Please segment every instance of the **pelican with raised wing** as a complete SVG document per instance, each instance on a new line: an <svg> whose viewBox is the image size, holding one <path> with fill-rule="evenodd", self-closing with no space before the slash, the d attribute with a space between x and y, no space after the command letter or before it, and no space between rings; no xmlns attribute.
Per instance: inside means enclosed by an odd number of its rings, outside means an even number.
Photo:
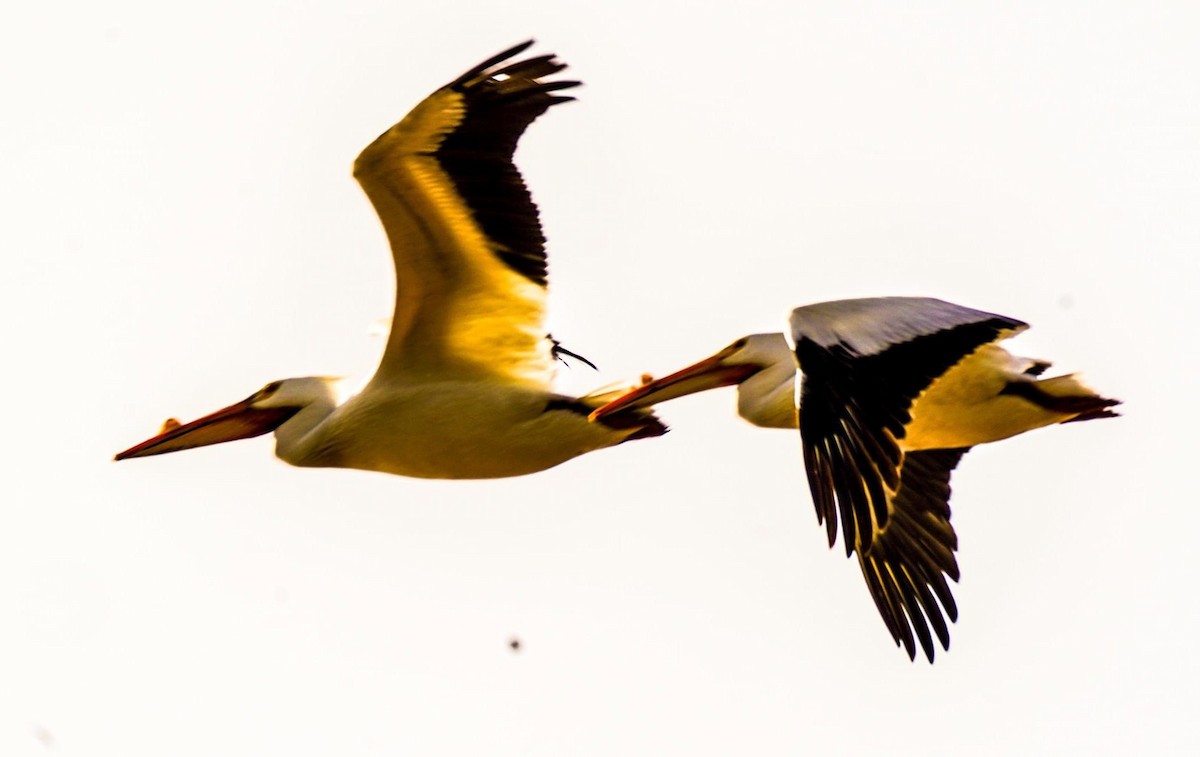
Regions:
<svg viewBox="0 0 1200 757"><path fill-rule="evenodd" d="M354 174L377 211L391 244L396 280L395 309L385 351L375 375L360 392L349 396L341 380L313 376L271 382L245 400L188 424L168 424L160 434L117 455L117 460L160 454L275 432L277 456L295 466L356 468L424 478L489 478L521 475L549 468L587 452L667 431L647 409L613 414L597 425L587 415L611 397L605 394L576 397L554 394L550 385L556 356L569 353L548 336L543 326L547 281L545 243L536 208L511 158L526 127L550 107L574 98L556 93L579 85L576 80L546 80L567 67L550 55L513 60L532 44L532 40L494 56L433 93L364 150L354 163Z"/></svg>
<svg viewBox="0 0 1200 757"><path fill-rule="evenodd" d="M758 426L800 429L804 459L818 520L825 525L830 546L836 544L839 516L847 555L856 554L868 587L893 640L915 658L914 635L931 663L934 656L933 634L947 650L950 638L945 618L956 620L957 609L945 577L958 581L957 538L950 521L950 472L973 445L1000 440L1043 426L1112 416L1117 401L1099 396L1073 375L1039 378L1050 363L1012 356L997 343L1027 328L1021 321L928 298L890 297L827 302L794 309L791 316L791 342L781 333L748 335L701 362L640 387L592 413L600 421L681 396L722 386L737 385L739 415ZM797 393L796 376L804 376Z"/></svg>

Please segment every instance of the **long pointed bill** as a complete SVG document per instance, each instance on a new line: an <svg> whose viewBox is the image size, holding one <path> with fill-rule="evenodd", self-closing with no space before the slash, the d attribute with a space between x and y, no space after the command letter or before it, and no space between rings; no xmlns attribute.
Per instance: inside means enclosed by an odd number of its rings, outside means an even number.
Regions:
<svg viewBox="0 0 1200 757"><path fill-rule="evenodd" d="M691 394L707 390L740 383L759 370L758 366L746 364L729 365L722 363L723 354L718 354L663 378L648 383L593 411L588 418L593 421L623 410L640 409Z"/></svg>
<svg viewBox="0 0 1200 757"><path fill-rule="evenodd" d="M117 454L114 459L119 460L156 455L258 436L274 430L300 409L292 407L254 408L247 399L187 424L173 426L169 421L160 434Z"/></svg>

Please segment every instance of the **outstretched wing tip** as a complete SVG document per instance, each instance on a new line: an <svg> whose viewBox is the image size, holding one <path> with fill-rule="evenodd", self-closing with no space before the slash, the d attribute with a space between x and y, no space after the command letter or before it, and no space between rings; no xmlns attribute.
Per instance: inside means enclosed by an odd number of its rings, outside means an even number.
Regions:
<svg viewBox="0 0 1200 757"><path fill-rule="evenodd" d="M376 209L391 242L397 277L397 298L393 326L379 372L391 372L399 365L451 363L539 384L549 383L550 354L535 333L541 332L548 275L546 243L536 205L512 157L527 127L550 107L575 98L565 92L580 85L578 81L550 79L568 66L550 54L519 57L535 43L530 38L482 61L421 101L401 120L364 149L355 163L354 173Z"/></svg>
<svg viewBox="0 0 1200 757"><path fill-rule="evenodd" d="M487 72L495 66L520 54L527 50L535 44L535 39L529 38L483 61L462 74L448 85L451 88L458 88L465 85L472 80Z"/></svg>

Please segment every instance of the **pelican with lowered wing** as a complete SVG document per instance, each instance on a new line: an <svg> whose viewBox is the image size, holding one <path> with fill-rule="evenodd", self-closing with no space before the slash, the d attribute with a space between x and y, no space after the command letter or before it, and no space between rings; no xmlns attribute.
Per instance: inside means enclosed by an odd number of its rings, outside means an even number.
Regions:
<svg viewBox="0 0 1200 757"><path fill-rule="evenodd" d="M957 609L945 577L958 581L957 538L950 521L950 473L971 446L1004 439L1042 426L1113 416L1118 401L1099 396L1073 375L1040 378L1050 363L1013 356L997 343L1027 328L1022 321L930 298L888 297L827 302L798 308L792 311L790 339L782 333L748 335L701 362L638 388L592 413L598 421L688 394L736 384L739 414L757 426L800 429L805 464L819 523L824 523L831 548L837 540L839 517L847 554L857 554L866 583L893 639L915 658L917 641L931 662L934 656L933 634L947 650L950 638L945 618L956 620Z"/></svg>

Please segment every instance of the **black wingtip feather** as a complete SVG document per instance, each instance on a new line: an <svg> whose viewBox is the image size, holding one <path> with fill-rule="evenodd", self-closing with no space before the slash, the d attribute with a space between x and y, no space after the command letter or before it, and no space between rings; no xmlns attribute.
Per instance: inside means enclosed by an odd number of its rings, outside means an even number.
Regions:
<svg viewBox="0 0 1200 757"><path fill-rule="evenodd" d="M525 51L535 43L535 39L528 39L484 61L466 72L449 84L451 88L458 88L487 71L496 65Z"/></svg>
<svg viewBox="0 0 1200 757"><path fill-rule="evenodd" d="M901 646L901 636L899 630L902 624L902 618L897 618L893 611L893 607L887 592L878 573L878 565L873 561L869 562L860 555L860 567L875 605L887 628L897 646Z"/></svg>
<svg viewBox="0 0 1200 757"><path fill-rule="evenodd" d="M447 86L462 97L463 118L444 137L434 154L498 258L512 270L541 287L546 287L548 278L544 236L533 200L512 160L518 142L528 126L550 107L575 98L555 93L581 85L576 80L543 81L568 67L551 53L508 62L533 44L531 39L494 56L461 75Z"/></svg>
<svg viewBox="0 0 1200 757"><path fill-rule="evenodd" d="M946 577L958 581L959 571L955 553L957 539L949 520L950 474L967 449L953 449L908 453L902 466L899 490L893 499L894 511L885 530L877 532L870 548L859 548L859 562L869 591L890 634L915 661L918 646L929 662L933 662L937 645L949 649L949 624L957 621L958 611Z"/></svg>
<svg viewBox="0 0 1200 757"><path fill-rule="evenodd" d="M545 83L542 88L544 92L550 92L582 86L583 82L578 80L562 80L558 81ZM564 99L570 100L576 99L567 95Z"/></svg>

